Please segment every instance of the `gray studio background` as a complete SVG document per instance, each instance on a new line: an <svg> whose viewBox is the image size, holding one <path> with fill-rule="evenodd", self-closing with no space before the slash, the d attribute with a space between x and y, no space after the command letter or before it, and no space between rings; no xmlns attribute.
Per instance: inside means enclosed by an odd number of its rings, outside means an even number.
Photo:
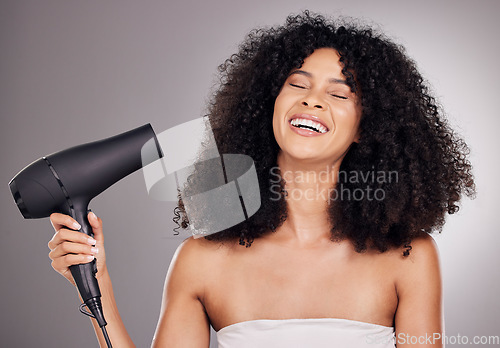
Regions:
<svg viewBox="0 0 500 348"><path fill-rule="evenodd" d="M44 155L78 144L114 135L150 122L157 132L201 116L215 79L217 66L232 53L248 31L256 26L281 24L287 15L306 8L326 14L360 17L380 25L386 33L405 46L435 90L456 128L470 144L478 189L477 200L464 200L460 213L450 217L442 235L436 237L441 253L445 300L446 330L448 335L499 335L500 305L497 295L500 291L499 266L500 224L497 209L499 161L498 66L500 25L498 19L499 3L495 1L337 1L333 0L239 1L153 1L1 0L0 5L0 155L0 280L0 345L4 347L92 347L97 345L89 319L79 313L77 291L50 267L47 244L53 233L48 220L24 220L14 204L7 183L24 166ZM174 251L187 234L172 236L174 204L154 201L148 197L141 171L116 184L92 202L91 207L104 221L108 263L120 312L137 347L149 347L156 326L165 274Z"/></svg>

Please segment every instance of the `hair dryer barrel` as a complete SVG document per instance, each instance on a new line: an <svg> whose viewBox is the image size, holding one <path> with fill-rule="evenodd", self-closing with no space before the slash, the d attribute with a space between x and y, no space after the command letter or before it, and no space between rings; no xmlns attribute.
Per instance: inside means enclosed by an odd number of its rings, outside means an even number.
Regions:
<svg viewBox="0 0 500 348"><path fill-rule="evenodd" d="M46 217L55 212L69 212L69 204L78 202L80 206L86 206L90 200L121 179L164 155L163 154L150 123L138 128L109 138L77 146L46 156L34 162L25 168L14 177L9 184L12 193L18 207L25 218L41 218ZM157 146L154 154L148 154L147 158L150 162L141 160L141 150L144 144L154 137Z"/></svg>
<svg viewBox="0 0 500 348"><path fill-rule="evenodd" d="M148 124L116 136L102 140L78 146L46 156L52 166L62 182L70 197L86 197L93 198L113 184L128 175L143 167L141 159L141 149L148 140L156 137L151 126ZM160 148L157 142L157 159L162 156Z"/></svg>

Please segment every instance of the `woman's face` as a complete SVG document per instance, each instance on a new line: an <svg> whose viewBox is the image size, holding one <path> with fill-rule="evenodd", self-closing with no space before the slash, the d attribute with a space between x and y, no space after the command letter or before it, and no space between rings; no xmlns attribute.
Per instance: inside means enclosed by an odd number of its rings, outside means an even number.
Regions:
<svg viewBox="0 0 500 348"><path fill-rule="evenodd" d="M311 164L325 163L327 165L339 164L352 143L358 141L359 133L359 124L362 112L358 97L345 82L345 77L342 73L342 66L339 61L339 55L336 50L329 48L321 48L314 51L304 62L300 68L292 71L285 82L275 102L273 120L273 127L276 140L281 149L281 156L286 156L296 161Z"/></svg>

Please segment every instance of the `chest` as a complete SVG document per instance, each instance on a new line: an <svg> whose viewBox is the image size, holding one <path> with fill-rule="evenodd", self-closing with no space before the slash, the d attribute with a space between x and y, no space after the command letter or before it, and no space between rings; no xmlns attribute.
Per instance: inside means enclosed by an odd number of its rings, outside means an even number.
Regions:
<svg viewBox="0 0 500 348"><path fill-rule="evenodd" d="M229 255L226 261L217 268L206 291L204 304L213 326L217 329L237 322L260 319L319 318L341 318L378 323L390 326L397 306L397 298L394 288L394 273L382 263L369 258L348 258L331 253L315 251L299 253L283 250L276 250L272 252L258 252Z"/></svg>

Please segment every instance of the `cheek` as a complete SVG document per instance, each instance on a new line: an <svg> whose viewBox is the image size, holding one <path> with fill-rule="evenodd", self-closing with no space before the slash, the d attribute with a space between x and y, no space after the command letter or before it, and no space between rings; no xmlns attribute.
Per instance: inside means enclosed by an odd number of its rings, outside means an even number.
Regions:
<svg viewBox="0 0 500 348"><path fill-rule="evenodd" d="M352 129L357 131L361 117L361 113L359 109L356 107L351 106L338 111L336 119L337 119L337 123L339 123L343 125L346 130L348 129Z"/></svg>
<svg viewBox="0 0 500 348"><path fill-rule="evenodd" d="M276 98L274 105L274 117L278 116L280 115L283 108L284 103L285 105L285 101L286 97L282 94L284 93L280 93Z"/></svg>
<svg viewBox="0 0 500 348"><path fill-rule="evenodd" d="M283 105L283 98L280 93L278 96L275 101L273 115L273 129L276 137L276 132L279 132L279 128L282 123L283 123L284 115L285 115Z"/></svg>
<svg viewBox="0 0 500 348"><path fill-rule="evenodd" d="M282 91L276 98L274 105L274 110L273 119L275 120L277 119L282 122L286 117L290 110L297 104L298 100L297 96L286 92Z"/></svg>
<svg viewBox="0 0 500 348"><path fill-rule="evenodd" d="M288 125L285 122L287 110L286 105L286 97L281 94L279 94L275 101L274 107L272 124L273 128L274 137L280 148L282 148L283 144L284 134Z"/></svg>
<svg viewBox="0 0 500 348"><path fill-rule="evenodd" d="M272 121L273 132L275 140L280 144L281 142L281 135L283 131L281 122L279 121L279 117L276 116L276 110Z"/></svg>

